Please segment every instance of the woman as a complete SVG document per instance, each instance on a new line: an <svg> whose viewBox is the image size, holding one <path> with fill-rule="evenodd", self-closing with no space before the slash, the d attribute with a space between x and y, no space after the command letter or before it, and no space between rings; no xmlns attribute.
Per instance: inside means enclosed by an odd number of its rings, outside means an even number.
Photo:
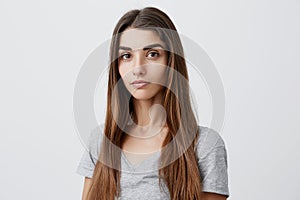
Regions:
<svg viewBox="0 0 300 200"><path fill-rule="evenodd" d="M212 129L198 125L191 106L189 95L188 74L181 41L174 25L168 16L159 9L150 7L139 10L132 10L126 13L118 22L113 32L110 51L110 59L107 100L107 105L105 123L98 127L91 133L89 141L89 152L85 152L76 171L85 177L83 193L83 199L173 199L225 200L229 196L227 170L227 157L224 142L219 134Z"/></svg>

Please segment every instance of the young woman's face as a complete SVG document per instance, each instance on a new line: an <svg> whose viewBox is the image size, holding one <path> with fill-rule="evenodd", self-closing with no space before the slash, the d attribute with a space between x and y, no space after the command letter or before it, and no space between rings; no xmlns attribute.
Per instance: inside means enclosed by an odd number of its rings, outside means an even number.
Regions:
<svg viewBox="0 0 300 200"><path fill-rule="evenodd" d="M135 99L144 100L150 99L154 97L161 92L164 86L166 80L167 58L167 52L163 49L165 49L165 45L158 36L156 32L149 30L135 29L131 28L126 30L122 33L120 38L118 66L120 74L125 85L127 89Z"/></svg>

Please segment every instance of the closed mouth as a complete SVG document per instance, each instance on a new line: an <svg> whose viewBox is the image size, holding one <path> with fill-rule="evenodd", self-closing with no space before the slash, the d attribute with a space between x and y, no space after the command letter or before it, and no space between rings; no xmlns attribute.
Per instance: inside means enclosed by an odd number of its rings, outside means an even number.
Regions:
<svg viewBox="0 0 300 200"><path fill-rule="evenodd" d="M149 82L142 80L137 80L131 83L132 84L148 84Z"/></svg>
<svg viewBox="0 0 300 200"><path fill-rule="evenodd" d="M139 89L137 88L141 88L149 84L149 82L143 81L135 81L130 84L133 86L133 87Z"/></svg>

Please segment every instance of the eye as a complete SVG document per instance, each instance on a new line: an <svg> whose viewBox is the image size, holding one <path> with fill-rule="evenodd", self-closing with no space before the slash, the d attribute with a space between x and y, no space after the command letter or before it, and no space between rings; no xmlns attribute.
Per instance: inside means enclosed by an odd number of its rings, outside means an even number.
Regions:
<svg viewBox="0 0 300 200"><path fill-rule="evenodd" d="M131 55L129 53L125 53L120 56L120 57L122 60L126 60L130 59Z"/></svg>
<svg viewBox="0 0 300 200"><path fill-rule="evenodd" d="M152 51L148 53L147 56L148 57L152 58L155 57L159 57L159 53L154 51Z"/></svg>

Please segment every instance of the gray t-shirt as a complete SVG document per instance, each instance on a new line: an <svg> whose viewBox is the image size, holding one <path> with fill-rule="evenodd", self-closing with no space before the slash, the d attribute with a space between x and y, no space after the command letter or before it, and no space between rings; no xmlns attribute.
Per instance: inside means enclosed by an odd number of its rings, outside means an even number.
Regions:
<svg viewBox="0 0 300 200"><path fill-rule="evenodd" d="M200 136L196 146L196 154L199 167L200 175L202 179L202 191L216 193L229 196L227 164L227 154L225 144L219 133L213 129L207 127L199 126L200 130ZM124 153L121 153L121 192L119 200L128 199L161 199L168 200L170 199L169 192L166 185L163 183L162 190L159 186L158 162L161 151L157 151L149 156L149 157L138 164L134 165L127 159ZM89 151L85 150L79 163L76 172L82 176L92 178L95 166L100 150L101 143L103 135L104 125L103 122L91 132L89 139L88 147Z"/></svg>

